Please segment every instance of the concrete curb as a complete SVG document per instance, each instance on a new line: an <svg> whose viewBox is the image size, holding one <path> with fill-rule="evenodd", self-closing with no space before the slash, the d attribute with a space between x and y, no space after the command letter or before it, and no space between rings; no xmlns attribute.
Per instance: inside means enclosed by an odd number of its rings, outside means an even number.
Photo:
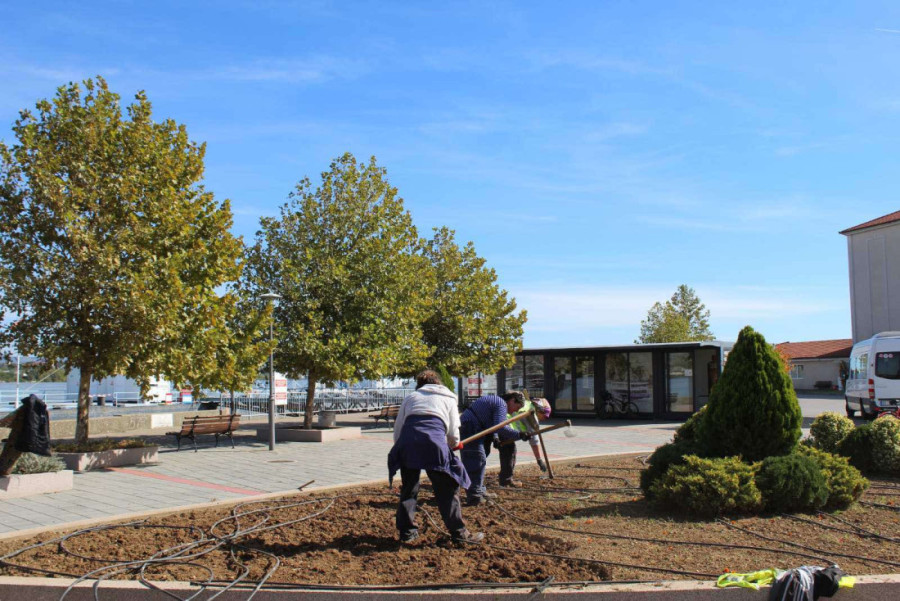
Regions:
<svg viewBox="0 0 900 601"><path fill-rule="evenodd" d="M755 591L748 589L719 590L712 582L684 581L658 581L650 583L613 583L573 587L548 588L540 595L543 601L601 599L612 601L698 601L727 598L732 601L765 601L770 593L768 588ZM535 591L530 588L492 588L488 589L447 589L427 591L315 590L261 590L253 599L260 601L282 601L290 599L302 599L306 601L338 601L349 597L354 601L454 601L489 595L492 601L519 601L533 595ZM0 599L27 599L31 601L57 601L62 593L73 581L69 579L16 577L0 577ZM840 590L839 599L875 601L891 601L896 599L900 590L900 575L872 575L858 577L854 588ZM165 592L148 589L137 581L104 581L99 588L100 598L113 598L120 601L155 601L172 600ZM183 598L200 589L185 582L156 582L154 584ZM73 601L93 601L93 582L81 582L66 596ZM224 601L245 600L251 591L245 589L227 591L218 598Z"/></svg>

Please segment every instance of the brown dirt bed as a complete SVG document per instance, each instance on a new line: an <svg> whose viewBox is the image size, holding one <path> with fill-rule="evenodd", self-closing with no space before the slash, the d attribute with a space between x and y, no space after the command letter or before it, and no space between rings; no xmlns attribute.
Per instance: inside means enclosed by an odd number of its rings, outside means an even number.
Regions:
<svg viewBox="0 0 900 601"><path fill-rule="evenodd" d="M497 504L463 509L470 529L487 533L484 545L453 546L446 535L426 482L420 497L420 539L412 545L400 545L394 525L396 494L379 487L345 489L226 507L156 516L139 525L123 525L76 534L63 542L39 547L8 560L19 565L79 576L115 562L142 560L173 546L209 537L212 524L234 513L266 510L221 522L211 533L222 537L244 529L233 547L204 543L189 552L199 557L147 567L147 577L156 580L206 580L210 573L186 560L210 568L214 580L233 581L246 565L248 580L257 580L280 563L271 575L271 582L344 585L397 585L486 582L540 582L552 576L556 582L708 578L726 571L746 572L769 567L786 568L835 562L847 573L858 575L900 572L900 517L900 480L875 480L863 500L887 505L883 507L857 505L841 513L800 515L810 523L782 516L732 517L724 522L668 516L650 507L636 487L642 458L633 455L600 458L557 466L555 481L544 480L534 467L517 468L517 475L526 485L521 489L491 489L498 493ZM62 531L0 542L0 555L68 534ZM7 565L0 572L6 575L42 575ZM735 527L776 539L767 541ZM791 542L818 550L801 549L786 543ZM739 545L743 548L722 548L716 544ZM119 574L114 577L134 578L134 574ZM815 557L791 556L790 551ZM269 526L303 520L266 530Z"/></svg>

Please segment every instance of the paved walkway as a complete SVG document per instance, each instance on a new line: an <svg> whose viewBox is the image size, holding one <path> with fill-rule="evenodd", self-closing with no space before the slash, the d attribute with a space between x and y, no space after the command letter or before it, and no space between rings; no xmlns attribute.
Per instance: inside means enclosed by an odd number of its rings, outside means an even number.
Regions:
<svg viewBox="0 0 900 601"><path fill-rule="evenodd" d="M311 480L316 482L305 490L381 479L387 484L386 455L392 444L392 432L385 427L374 428L364 415L339 417L340 424L363 426L363 438L321 444L290 442L276 444L276 451L269 451L267 443L256 442L253 429L236 436L236 449L224 442L217 449L211 446L212 437L201 438L199 453L187 447L178 452L170 443L160 449L159 463L152 466L120 468L74 475L74 490L0 502L0 534L93 518L110 517L149 510L170 508L272 492L290 491ZM594 420L576 421L571 430L575 437L566 437L561 429L548 434L545 440L551 460L579 456L651 451L671 438L679 423L642 421L599 423ZM532 456L526 445L520 444L520 462L524 464ZM497 453L493 452L489 459L489 466L497 466ZM547 424L559 423L552 418Z"/></svg>

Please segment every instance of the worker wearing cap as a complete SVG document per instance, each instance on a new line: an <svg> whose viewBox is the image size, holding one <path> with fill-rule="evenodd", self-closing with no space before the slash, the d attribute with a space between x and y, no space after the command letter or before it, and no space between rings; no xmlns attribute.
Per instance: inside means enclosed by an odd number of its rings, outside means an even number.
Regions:
<svg viewBox="0 0 900 601"><path fill-rule="evenodd" d="M498 445L500 464L499 482L501 486L520 487L521 483L513 479L513 473L515 468L517 451L514 443ZM503 395L504 401L513 398L520 398L523 403L522 408L507 417L513 417L520 414L534 411L539 422L544 421L550 417L551 409L549 402L544 399L527 400L520 391L512 391ZM547 467L540 454L539 441L537 434L537 426L530 417L510 424L512 428L522 433L526 433L535 458L541 471L546 471Z"/></svg>
<svg viewBox="0 0 900 601"><path fill-rule="evenodd" d="M507 415L515 413L522 407L524 398L516 398L505 400L497 395L489 394L478 398L464 411L460 418L461 423L460 435L464 439L502 423L507 419ZM461 451L460 455L471 482L467 490L467 505L473 506L481 504L487 495L484 480L487 456L490 452L492 437L487 436L464 447ZM528 439L527 433L519 432L508 425L494 432L493 440L504 440L517 438Z"/></svg>
<svg viewBox="0 0 900 601"><path fill-rule="evenodd" d="M415 521L421 471L425 470L431 483L441 516L454 543L479 542L484 538L483 533L470 532L463 521L458 493L459 487L467 488L470 484L467 472L452 450L458 447L460 422L456 395L441 383L440 375L431 370L425 370L416 376L417 390L405 398L398 411L394 427L394 445L388 455L389 482L392 486L395 472L400 471L402 485L396 516L396 524L401 542L411 543L420 537Z"/></svg>

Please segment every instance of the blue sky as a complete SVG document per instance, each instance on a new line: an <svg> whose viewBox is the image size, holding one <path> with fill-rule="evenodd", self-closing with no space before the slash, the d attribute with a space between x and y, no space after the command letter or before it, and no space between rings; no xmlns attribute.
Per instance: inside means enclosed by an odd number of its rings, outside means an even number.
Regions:
<svg viewBox="0 0 900 601"><path fill-rule="evenodd" d="M683 283L693 286L712 313L712 329L719 339L733 340L743 324L753 325L774 342L850 337L846 241L837 231L897 210L900 121L900 5L894 2L794 3L626 2L452 2L438 8L415 2L5 2L0 31L0 137L11 143L10 128L19 110L53 94L58 85L101 73L126 100L145 88L158 117L185 123L193 140L208 142L206 187L233 203L236 233L252 239L261 215L273 215L300 177L317 178L333 158L348 150L360 158L376 155L424 233L441 224L455 229L461 241L472 240L529 316L524 344L531 347L631 343L648 308Z"/></svg>

